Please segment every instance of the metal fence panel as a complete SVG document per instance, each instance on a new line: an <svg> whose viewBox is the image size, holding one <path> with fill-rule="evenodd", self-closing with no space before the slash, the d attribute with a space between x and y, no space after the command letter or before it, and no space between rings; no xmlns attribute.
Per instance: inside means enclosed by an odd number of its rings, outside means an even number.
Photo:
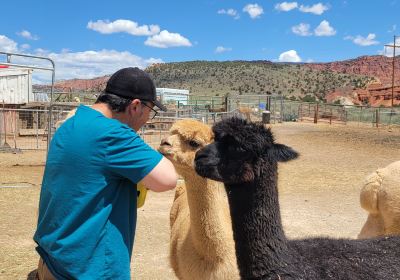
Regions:
<svg viewBox="0 0 400 280"><path fill-rule="evenodd" d="M48 124L49 111L41 109L9 109L4 108L0 110L0 150L7 150L8 148L26 150L46 150L47 146ZM68 111L61 111L53 110L52 115L53 115L54 125L58 121L64 119Z"/></svg>
<svg viewBox="0 0 400 280"><path fill-rule="evenodd" d="M400 107L388 108L382 108L359 106L312 103L291 101L285 100L283 108L284 108L283 119L285 121L293 121L297 120L302 121L320 122L339 123L347 124L348 122L359 123L368 123L376 127L388 126L395 127L400 127Z"/></svg>
<svg viewBox="0 0 400 280"><path fill-rule="evenodd" d="M251 97L247 99L243 96L227 100L232 104L237 104L237 100L245 106L234 106L229 112L211 112L199 108L199 103L184 105L177 104L167 112L162 112L156 118L145 125L139 132L143 139L154 148L158 147L161 139L165 137L175 121L186 118L196 119L210 125L227 117L236 116L249 119L256 122L262 122L262 113L267 109L270 113L270 122L295 121L325 122L346 124L350 122L355 123L368 123L375 127L387 126L400 128L400 108L370 108L363 106L350 106L297 102L273 98L266 100ZM47 145L49 109L20 109L0 108L0 151L34 150L46 150ZM66 103L52 108L51 115L53 126L51 130L53 133L70 111L76 108L76 104ZM262 107L265 101L266 108ZM206 100L202 100L206 105Z"/></svg>

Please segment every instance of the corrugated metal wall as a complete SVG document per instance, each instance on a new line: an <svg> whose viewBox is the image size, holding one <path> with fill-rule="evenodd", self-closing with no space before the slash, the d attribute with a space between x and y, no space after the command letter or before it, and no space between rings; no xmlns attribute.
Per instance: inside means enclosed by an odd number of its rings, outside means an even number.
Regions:
<svg viewBox="0 0 400 280"><path fill-rule="evenodd" d="M0 103L11 104L22 104L34 101L34 96L32 90L32 82L31 69L15 69L9 68L7 69L0 69Z"/></svg>

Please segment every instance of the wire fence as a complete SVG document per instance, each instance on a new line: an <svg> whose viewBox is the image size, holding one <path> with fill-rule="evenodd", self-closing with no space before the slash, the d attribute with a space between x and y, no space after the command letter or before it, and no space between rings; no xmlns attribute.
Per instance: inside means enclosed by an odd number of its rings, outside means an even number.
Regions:
<svg viewBox="0 0 400 280"><path fill-rule="evenodd" d="M211 125L225 118L234 116L243 117L241 113L236 110L230 112L208 113L194 113L190 115L183 115L181 110L181 116L164 116L162 115L147 123L140 129L139 134L145 142L154 148L158 148L162 139L168 135L170 129L175 122L179 120L186 119L195 119L207 124Z"/></svg>
<svg viewBox="0 0 400 280"><path fill-rule="evenodd" d="M49 109L10 109L0 108L0 152L12 152L17 153L23 150L47 150ZM162 114L142 127L139 133L144 140L150 145L155 148L159 145L161 139L166 136L173 123L178 120L187 118L196 119L210 125L226 117L236 115L241 116L237 111L230 112L218 113L194 113L190 110L181 110L179 111ZM74 107L69 110L52 109L52 123L54 126L51 131L54 133L64 120L68 114Z"/></svg>
<svg viewBox="0 0 400 280"><path fill-rule="evenodd" d="M49 111L48 109L8 109L2 108L0 111L0 151L12 151L17 152L20 150L45 150L47 147L48 125ZM52 110L53 125L59 121L63 120L69 111Z"/></svg>
<svg viewBox="0 0 400 280"><path fill-rule="evenodd" d="M173 123L178 120L187 118L196 119L210 125L227 117L239 116L255 122L274 123L288 121L299 121L319 123L342 124L369 124L374 127L395 127L400 128L400 108L371 108L363 106L354 106L297 102L262 96L247 97L243 96L236 96L230 99L202 99L192 100L186 104L169 104L169 112L163 112L153 120L147 123L139 132L142 138L150 145L156 148L160 142L167 134ZM18 152L22 150L47 150L47 142L49 117L51 117L53 126L52 133L62 123L69 112L78 105L74 103L67 103L60 105L54 106L50 114L48 108L17 109L11 108L0 108L0 152ZM219 106L224 108L224 110L216 110Z"/></svg>
<svg viewBox="0 0 400 280"><path fill-rule="evenodd" d="M400 107L389 108L379 107L379 108L363 106L335 105L337 104L306 103L289 101L284 101L283 109L282 121L310 121L316 123L323 122L339 124L346 124L350 123L363 124L369 124L375 127L396 127L400 128Z"/></svg>

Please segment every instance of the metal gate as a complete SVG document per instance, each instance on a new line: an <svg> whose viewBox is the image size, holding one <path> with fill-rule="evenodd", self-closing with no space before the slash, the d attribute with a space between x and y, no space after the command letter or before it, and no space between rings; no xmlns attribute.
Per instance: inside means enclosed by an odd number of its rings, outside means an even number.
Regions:
<svg viewBox="0 0 400 280"><path fill-rule="evenodd" d="M282 122L283 118L283 95L271 95L230 95L227 99L228 107L227 105L228 111L233 111L235 110L244 115L252 121L261 121L262 116L262 112L266 111L270 111L270 118L273 123L278 122Z"/></svg>
<svg viewBox="0 0 400 280"><path fill-rule="evenodd" d="M53 102L53 95L55 76L55 64L53 60L47 57L29 55L5 52L0 52L0 54L5 56L6 61L2 62L0 60L0 65L10 66L17 68L23 68L34 69L39 70L50 71L52 75L51 78L51 84L50 101L48 109L49 116L52 116ZM46 67L24 64L12 63L13 58L21 58L30 60L34 60L45 61L50 62L51 67ZM53 122L52 117L47 117L47 141L46 145L48 151L49 144L51 139L53 127ZM5 142L0 144L0 148L7 149L10 147L7 141L7 131L4 138ZM7 119L7 114L3 109L3 124L6 117ZM15 130L17 123L15 120ZM14 131L14 135L17 133ZM16 112L13 114L16 115Z"/></svg>

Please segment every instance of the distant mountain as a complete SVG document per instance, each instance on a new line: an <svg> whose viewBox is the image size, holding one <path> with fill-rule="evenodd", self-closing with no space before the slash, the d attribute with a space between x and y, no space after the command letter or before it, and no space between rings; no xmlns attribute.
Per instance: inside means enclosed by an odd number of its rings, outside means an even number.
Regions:
<svg viewBox="0 0 400 280"><path fill-rule="evenodd" d="M315 70L332 71L342 73L364 75L377 78L383 85L387 86L391 86L392 80L392 66L393 58L384 56L378 55L376 56L364 56L354 59L349 60L326 63L311 63L306 65ZM395 56L395 84L400 84L400 56Z"/></svg>
<svg viewBox="0 0 400 280"><path fill-rule="evenodd" d="M268 61L227 61L223 62L211 61L196 61L156 64L149 67L145 70L152 75L157 87L165 87L187 89L194 95L224 95L228 93L251 94L265 94L274 93L281 94L290 99L324 100L329 93L343 89L356 89L365 88L371 83L380 83L387 84L391 83L392 67L392 59L384 56L363 56L355 59L326 63L276 63ZM104 76L92 79L77 79L60 81L56 82L56 90L71 92L81 91L90 92L98 92L104 89L109 76ZM400 83L400 57L396 57L395 61L396 69L396 83Z"/></svg>
<svg viewBox="0 0 400 280"><path fill-rule="evenodd" d="M360 88L364 87L375 79L366 75L344 74L338 72L321 70L315 70L305 64L273 63L269 61L229 61L225 62L205 61L193 61L191 62L168 63L152 65L146 69L154 78L158 87L184 88L190 90L191 94L208 96L213 95L222 96L228 93L249 94L281 94L290 99L301 99L308 98L309 102L315 98L319 100L324 100L326 94L338 88L345 87Z"/></svg>
<svg viewBox="0 0 400 280"><path fill-rule="evenodd" d="M104 90L105 87L110 75L105 75L107 76L98 77L91 79L77 79L65 80L56 82L55 87L58 89L63 89L66 91L70 90L75 91L91 91L95 92Z"/></svg>

